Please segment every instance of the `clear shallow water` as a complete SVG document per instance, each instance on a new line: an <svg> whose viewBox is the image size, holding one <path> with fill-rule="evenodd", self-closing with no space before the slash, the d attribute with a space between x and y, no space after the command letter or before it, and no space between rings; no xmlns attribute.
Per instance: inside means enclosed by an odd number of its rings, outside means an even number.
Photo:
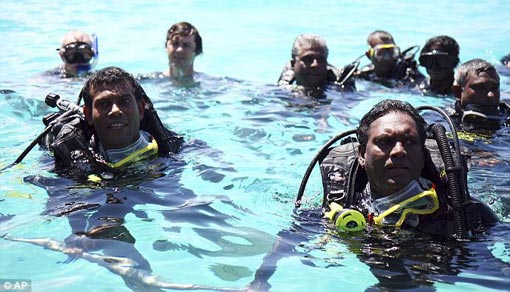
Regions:
<svg viewBox="0 0 510 292"><path fill-rule="evenodd" d="M296 220L292 213L293 203L302 175L316 151L333 135L353 127L367 110L378 101L388 97L408 100L414 105L448 106L451 101L386 90L360 81L358 94L344 95L328 92L329 102L316 104L273 86L284 63L288 60L293 39L298 33L313 32L322 35L330 46L330 63L339 66L350 62L366 50L366 37L374 28L391 31L400 46L422 45L431 35L446 34L453 36L461 46L461 61L481 56L497 65L500 57L510 51L506 37L510 27L506 20L510 6L505 0L473 4L469 1L415 3L411 2L326 2L318 8L315 1L281 2L264 1L250 2L226 1L213 4L206 1L170 2L69 2L3 1L0 16L0 31L3 39L0 61L0 146L0 167L11 163L43 128L41 117L51 110L42 102L47 93L55 92L74 101L84 80L59 80L43 77L39 74L59 64L55 50L63 33L74 27L98 34L100 50L99 68L110 65L119 66L133 73L160 71L166 68L164 41L167 29L174 22L186 20L196 25L204 40L204 55L196 59L196 69L207 74L198 88L180 89L161 82L146 81L143 85L159 112L164 123L183 135L191 144L178 158L185 163L154 162L144 166L150 171L132 175L100 187L62 179L51 173L52 165L48 155L36 147L21 164L0 173L0 233L23 238L50 238L61 242L72 233L68 218L55 216L56 201L72 202L73 196L99 202L110 194L126 200L125 226L136 240L134 249L126 249L125 254L134 258L137 252L150 263L153 273L168 282L200 284L218 287L243 288L251 281L265 254L270 251L279 231L292 227L308 239L296 249L308 255L286 257L278 262L278 271L269 279L274 291L330 290L333 286L355 291L364 290L378 283L362 256L371 253L399 259L398 265L412 272L414 285L449 291L508 289L510 198L509 191L508 130L499 131L493 144L474 142L474 146L496 152L500 162L492 166L475 166L470 173L471 192L491 204L504 222L479 241L452 246L443 243L396 240L403 248L394 250L395 241L371 241L328 234L316 218ZM95 263L28 243L0 240L0 278L32 278L34 291L52 291L129 290L122 277ZM317 206L321 185L316 172L307 188L307 206ZM508 73L502 79L502 99L508 101L509 82ZM208 147L201 147L195 140L205 141ZM47 192L42 186L56 186ZM397 284L406 282L397 277Z"/></svg>

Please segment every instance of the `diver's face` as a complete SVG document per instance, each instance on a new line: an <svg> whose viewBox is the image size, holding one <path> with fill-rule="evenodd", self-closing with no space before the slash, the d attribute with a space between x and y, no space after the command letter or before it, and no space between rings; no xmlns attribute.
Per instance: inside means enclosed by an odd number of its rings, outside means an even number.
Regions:
<svg viewBox="0 0 510 292"><path fill-rule="evenodd" d="M190 35L186 36L175 35L171 39L167 41L167 51L170 67L183 71L187 71L193 68L193 64L195 56L196 45L195 41L194 36Z"/></svg>
<svg viewBox="0 0 510 292"><path fill-rule="evenodd" d="M361 166L366 170L371 189L375 197L382 197L393 194L402 189L413 180L419 177L424 165L424 147L416 128L416 124L410 116L404 113L398 112L391 112L374 121L369 128L368 137L368 141L365 149L360 148L358 158Z"/></svg>
<svg viewBox="0 0 510 292"><path fill-rule="evenodd" d="M499 76L495 70L489 70L477 74L472 72L470 73L466 84L461 93L460 99L461 105L464 109L468 105L476 105L482 108L484 107L493 109L498 107L500 100L500 89Z"/></svg>
<svg viewBox="0 0 510 292"><path fill-rule="evenodd" d="M144 111L142 101L137 101L134 94L134 89L132 85L126 82L106 88L102 87L93 89L92 95L93 99L91 108L84 106L84 113L89 124L93 126L101 144L106 149L119 149L130 145L136 141L139 137L140 122L143 117Z"/></svg>
<svg viewBox="0 0 510 292"><path fill-rule="evenodd" d="M427 56L429 60L424 66L427 72L431 79L436 80L440 80L449 79L453 78L455 66L458 64L458 56L449 55L444 55L446 51L443 46L439 45L434 45L430 47L429 51L433 52L437 51L440 52L436 55Z"/></svg>
<svg viewBox="0 0 510 292"><path fill-rule="evenodd" d="M296 84L307 87L317 87L325 85L327 82L327 58L323 50L315 48L310 48L308 49L302 49L298 55L291 62L295 75Z"/></svg>

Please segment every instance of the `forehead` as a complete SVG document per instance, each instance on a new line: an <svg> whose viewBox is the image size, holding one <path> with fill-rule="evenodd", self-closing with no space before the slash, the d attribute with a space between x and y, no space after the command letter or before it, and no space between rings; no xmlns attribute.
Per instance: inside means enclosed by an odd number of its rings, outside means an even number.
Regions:
<svg viewBox="0 0 510 292"><path fill-rule="evenodd" d="M473 71L469 72L468 77L467 83L471 84L474 83L499 83L499 76L495 70L488 70L486 71L479 72Z"/></svg>
<svg viewBox="0 0 510 292"><path fill-rule="evenodd" d="M379 135L384 134L400 133L411 134L418 134L416 122L414 120L411 116L405 113L401 112L390 112L375 120L370 126L369 131L369 136Z"/></svg>
<svg viewBox="0 0 510 292"><path fill-rule="evenodd" d="M103 97L110 97L130 95L134 96L135 91L133 86L130 82L126 81L122 81L114 84L102 84L95 86L91 87L91 94L94 100L97 96Z"/></svg>
<svg viewBox="0 0 510 292"><path fill-rule="evenodd" d="M82 42L86 43L91 44L92 42L88 35L81 33L68 33L62 40L62 45L64 45L75 42Z"/></svg>
<svg viewBox="0 0 510 292"><path fill-rule="evenodd" d="M173 42L190 43L194 43L195 41L195 37L192 35L188 35L176 34L170 37L169 41Z"/></svg>

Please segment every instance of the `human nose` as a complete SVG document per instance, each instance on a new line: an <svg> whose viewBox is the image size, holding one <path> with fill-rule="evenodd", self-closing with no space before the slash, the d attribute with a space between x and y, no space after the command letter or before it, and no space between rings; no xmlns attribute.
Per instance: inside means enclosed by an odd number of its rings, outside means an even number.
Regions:
<svg viewBox="0 0 510 292"><path fill-rule="evenodd" d="M122 110L121 109L117 104L118 103L113 103L110 111L110 115L120 115L122 114Z"/></svg>
<svg viewBox="0 0 510 292"><path fill-rule="evenodd" d="M390 156L399 156L397 157L404 156L406 153L406 151L404 146L402 142L398 141L397 141L393 147L390 153Z"/></svg>
<svg viewBox="0 0 510 292"><path fill-rule="evenodd" d="M315 57L312 62L311 67L318 67L319 66L319 62Z"/></svg>

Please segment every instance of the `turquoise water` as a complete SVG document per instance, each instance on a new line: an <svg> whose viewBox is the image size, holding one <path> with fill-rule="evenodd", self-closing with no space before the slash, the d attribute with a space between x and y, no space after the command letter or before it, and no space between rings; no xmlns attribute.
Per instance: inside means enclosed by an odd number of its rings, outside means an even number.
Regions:
<svg viewBox="0 0 510 292"><path fill-rule="evenodd" d="M185 20L197 25L204 42L204 55L196 58L195 69L206 74L198 88L180 89L163 82L144 82L143 86L153 101L164 123L184 136L191 145L178 157L183 163L156 161L145 165L146 171L100 186L61 179L52 172L51 157L36 146L19 166L0 172L0 234L28 239L47 238L61 242L72 233L68 218L52 214L59 201L69 203L84 198L100 202L108 195L126 199L125 225L137 242L123 254L134 259L136 252L151 265L153 274L168 282L240 289L248 285L281 231L291 228L308 239L295 249L306 254L284 257L278 263L276 272L269 280L273 291L323 291L333 289L363 291L378 284L363 256L372 253L400 259L401 265L413 275L413 283L420 288L454 291L508 289L510 200L508 130L500 130L493 143L475 142L473 146L494 152L500 161L490 166L474 165L469 176L472 194L490 204L503 222L479 241L457 244L414 242L397 242L403 247L395 250L392 240L370 244L363 240L327 234L317 220L297 220L291 210L303 173L318 149L331 137L354 126L368 109L379 100L391 97L410 101L414 105L428 104L445 107L452 101L393 91L359 82L360 93L349 95L328 92L329 102L320 104L298 98L274 86L282 67L289 58L291 45L297 33L311 32L323 35L330 49L330 63L339 66L349 63L366 50L366 35L376 29L390 30L399 46L423 45L428 38L440 34L448 34L460 42L462 62L478 56L497 65L500 57L509 52L507 35L510 30L508 1L429 1L422 3L411 1L323 1L244 1L161 1L149 4L144 1L77 2L2 1L0 28L2 39L0 63L0 167L7 166L43 129L42 116L51 111L43 102L47 93L54 92L74 101L84 80L57 80L40 75L60 63L55 51L62 35L72 27L98 34L100 54L98 68L115 65L137 75L166 69L164 42L167 28L173 23ZM0 278L32 279L33 291L128 291L134 287L106 265L78 256L71 256L30 243L0 240ZM317 170L306 190L307 208L319 205L321 186ZM509 72L502 79L502 100L509 100ZM93 211L84 212L82 218L95 216Z"/></svg>

